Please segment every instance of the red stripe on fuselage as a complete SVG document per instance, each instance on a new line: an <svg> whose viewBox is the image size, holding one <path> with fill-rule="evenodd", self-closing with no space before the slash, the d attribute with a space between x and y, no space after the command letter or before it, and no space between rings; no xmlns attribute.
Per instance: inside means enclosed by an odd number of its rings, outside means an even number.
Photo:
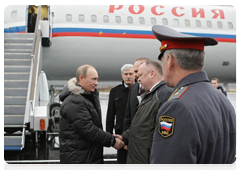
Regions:
<svg viewBox="0 0 240 170"><path fill-rule="evenodd" d="M109 33L97 33L81 32L62 32L60 33L53 33L52 36L55 37L72 36L78 36L95 37L101 37L118 38L132 38L149 39L156 39L154 35L150 35L136 34L125 34ZM220 42L227 42L236 43L236 39L222 38L214 38L216 39Z"/></svg>
<svg viewBox="0 0 240 170"><path fill-rule="evenodd" d="M104 37L121 38L134 38L151 39L155 39L155 36L154 35L150 35L134 34L122 34L106 33L95 33L79 32L64 32L62 33L53 33L53 37L68 36L82 36L99 37Z"/></svg>
<svg viewBox="0 0 240 170"><path fill-rule="evenodd" d="M236 43L236 39L232 39L222 38L214 38L220 42L227 42Z"/></svg>

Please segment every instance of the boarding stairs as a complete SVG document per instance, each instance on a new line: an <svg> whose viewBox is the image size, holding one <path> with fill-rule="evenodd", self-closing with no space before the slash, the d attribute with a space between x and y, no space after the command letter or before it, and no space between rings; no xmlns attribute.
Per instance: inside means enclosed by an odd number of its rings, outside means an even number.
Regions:
<svg viewBox="0 0 240 170"><path fill-rule="evenodd" d="M39 6L36 24L34 33L5 33L4 36L4 150L22 150L25 145L25 141L26 131L32 134L35 134L35 141L38 142L38 132L46 132L48 127L49 113L49 93L47 79L45 74L42 70L42 45L41 14L41 6Z"/></svg>
<svg viewBox="0 0 240 170"><path fill-rule="evenodd" d="M25 130L29 121L25 114L27 113L26 109L27 99L29 92L30 83L29 83L32 61L32 57L31 53L33 45L34 37L34 33L5 33L4 36L4 150L20 150L24 147L25 135Z"/></svg>

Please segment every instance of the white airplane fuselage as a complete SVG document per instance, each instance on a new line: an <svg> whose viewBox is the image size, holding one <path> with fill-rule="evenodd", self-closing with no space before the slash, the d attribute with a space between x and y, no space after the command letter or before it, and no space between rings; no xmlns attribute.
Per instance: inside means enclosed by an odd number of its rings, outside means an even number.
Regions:
<svg viewBox="0 0 240 170"><path fill-rule="evenodd" d="M223 82L236 82L236 13L234 7L216 6L168 6L154 5L150 6L136 5L120 5L116 6L112 5L107 6L56 6L52 5L48 7L48 18L52 32L51 45L48 47L43 47L43 54L42 69L46 73L48 80L67 80L74 76L78 67L84 64L89 64L93 66L97 69L99 76L99 81L110 81L121 80L120 69L125 63L134 63L135 59L141 57L146 57L156 60L159 54L159 48L161 44L154 36L151 30L152 25L164 25L186 34L204 36L216 38L220 43L216 46L205 47L206 56L204 69L208 74L209 78L217 77ZM27 24L27 6L8 6L5 10L5 19L4 32L25 32ZM20 20L10 18L11 11L18 9ZM22 29L15 31L13 27L18 27Z"/></svg>

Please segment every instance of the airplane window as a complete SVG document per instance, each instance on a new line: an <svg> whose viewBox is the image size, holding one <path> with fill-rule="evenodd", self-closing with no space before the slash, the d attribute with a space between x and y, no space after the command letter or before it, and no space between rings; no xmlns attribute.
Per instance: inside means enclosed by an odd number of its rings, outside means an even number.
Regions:
<svg viewBox="0 0 240 170"><path fill-rule="evenodd" d="M168 25L168 20L165 18L163 18L162 21L163 25Z"/></svg>
<svg viewBox="0 0 240 170"><path fill-rule="evenodd" d="M223 28L222 22L218 21L217 23L218 27L219 28Z"/></svg>
<svg viewBox="0 0 240 170"><path fill-rule="evenodd" d="M197 27L201 27L201 21L200 20L196 20L196 25Z"/></svg>
<svg viewBox="0 0 240 170"><path fill-rule="evenodd" d="M228 22L228 27L229 29L233 29L233 25L232 22Z"/></svg>
<svg viewBox="0 0 240 170"><path fill-rule="evenodd" d="M13 19L17 18L17 11L12 11L11 14L11 18Z"/></svg>
<svg viewBox="0 0 240 170"><path fill-rule="evenodd" d="M109 16L105 15L103 17L103 21L106 23L110 22L109 21Z"/></svg>
<svg viewBox="0 0 240 170"><path fill-rule="evenodd" d="M230 62L228 61L223 61L222 66L228 66Z"/></svg>
<svg viewBox="0 0 240 170"><path fill-rule="evenodd" d="M174 26L179 26L179 20L177 19L172 20L174 21Z"/></svg>
<svg viewBox="0 0 240 170"><path fill-rule="evenodd" d="M156 19L157 18L151 18L151 23L152 25L156 25L157 24Z"/></svg>
<svg viewBox="0 0 240 170"><path fill-rule="evenodd" d="M144 17L139 17L139 23L141 24L145 24L145 20Z"/></svg>
<svg viewBox="0 0 240 170"><path fill-rule="evenodd" d="M212 28L212 22L211 21L207 21L207 26L208 28Z"/></svg>
<svg viewBox="0 0 240 170"><path fill-rule="evenodd" d="M79 22L84 22L85 18L83 14L79 14L79 17L78 15Z"/></svg>
<svg viewBox="0 0 240 170"><path fill-rule="evenodd" d="M93 22L97 22L97 16L95 15L91 15L91 21Z"/></svg>
<svg viewBox="0 0 240 170"><path fill-rule="evenodd" d="M116 16L115 19L116 24L117 23L121 23L121 17L120 16Z"/></svg>
<svg viewBox="0 0 240 170"><path fill-rule="evenodd" d="M129 16L128 18L127 16L127 20L128 24L132 24L133 22L133 18Z"/></svg>
<svg viewBox="0 0 240 170"><path fill-rule="evenodd" d="M67 22L71 22L72 20L72 15L71 14L67 14L66 16L66 20Z"/></svg>
<svg viewBox="0 0 240 170"><path fill-rule="evenodd" d="M185 26L190 27L190 22L187 18L185 21Z"/></svg>

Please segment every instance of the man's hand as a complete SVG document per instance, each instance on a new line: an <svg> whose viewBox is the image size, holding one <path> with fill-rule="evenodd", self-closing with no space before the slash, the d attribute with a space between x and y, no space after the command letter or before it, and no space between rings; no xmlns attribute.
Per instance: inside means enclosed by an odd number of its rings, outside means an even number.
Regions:
<svg viewBox="0 0 240 170"><path fill-rule="evenodd" d="M119 138L117 139L123 140L121 135L116 134L112 136L116 137L115 138L115 139ZM126 145L124 145L124 149L127 150L128 150L128 146Z"/></svg>
<svg viewBox="0 0 240 170"><path fill-rule="evenodd" d="M116 134L112 135L116 138L121 139L119 140L123 140L121 135Z"/></svg>
<svg viewBox="0 0 240 170"><path fill-rule="evenodd" d="M124 142L118 138L114 138L116 139L116 141L113 147L118 150L119 149L120 149L125 146Z"/></svg>

